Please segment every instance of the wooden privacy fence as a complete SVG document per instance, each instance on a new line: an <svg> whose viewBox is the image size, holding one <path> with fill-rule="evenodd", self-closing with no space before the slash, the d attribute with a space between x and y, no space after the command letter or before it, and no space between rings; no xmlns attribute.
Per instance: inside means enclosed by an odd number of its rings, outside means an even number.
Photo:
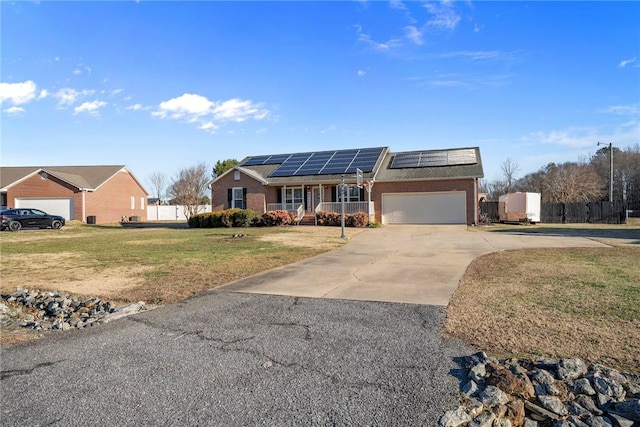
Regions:
<svg viewBox="0 0 640 427"><path fill-rule="evenodd" d="M541 203L541 217L540 219L542 223L595 223L622 224L626 222L626 210L623 202L619 201L611 202L604 201L600 202L578 203ZM498 206L498 202L482 202L479 204L481 217L485 217L489 222L499 222Z"/></svg>

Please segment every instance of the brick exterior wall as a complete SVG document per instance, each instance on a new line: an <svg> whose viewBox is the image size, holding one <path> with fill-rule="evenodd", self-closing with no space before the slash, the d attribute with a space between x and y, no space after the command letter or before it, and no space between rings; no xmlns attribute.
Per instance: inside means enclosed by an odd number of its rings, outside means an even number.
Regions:
<svg viewBox="0 0 640 427"><path fill-rule="evenodd" d="M371 199L374 203L375 212L373 220L382 220L382 193L419 192L435 192L462 191L466 192L466 212L467 224L476 224L475 179L459 179L457 180L420 181L390 182L376 182L372 190ZM229 208L228 195L228 188L238 187L247 188L247 208L263 214L266 210L266 203L277 203L277 191L280 191L280 187L269 187L240 172L240 180L234 180L234 170L225 175L212 186L212 211L219 211ZM333 186L327 185L325 191L325 201L332 201ZM367 201L367 194L365 190L363 200ZM305 192L311 187L305 186Z"/></svg>
<svg viewBox="0 0 640 427"><path fill-rule="evenodd" d="M86 216L96 216L96 224L121 222L120 221L123 216L128 218L134 216L139 216L142 221L145 221L147 217L147 198L148 196L129 173L125 171L120 171L107 181L94 192L88 192L86 195ZM134 197L134 209L131 209L131 197Z"/></svg>
<svg viewBox="0 0 640 427"><path fill-rule="evenodd" d="M247 175L240 172L240 179L235 181L234 176L236 171L232 170L222 177L212 185L211 193L212 207L212 211L220 211L230 208L228 198L228 189L236 187L246 188L246 208L253 210L261 214L266 212L266 204L275 202L277 197L276 188L264 186L262 183Z"/></svg>
<svg viewBox="0 0 640 427"><path fill-rule="evenodd" d="M376 182L373 187L371 197L375 205L375 217L378 221L382 219L382 193L388 193L417 192L433 192L462 191L466 191L466 216L468 225L476 223L475 198L475 181L472 179L462 179L458 180L418 181L394 182Z"/></svg>
<svg viewBox="0 0 640 427"><path fill-rule="evenodd" d="M7 192L7 208L15 208L15 198L74 198L73 205L72 219L81 219L82 215L82 194L74 187L56 178L49 175L46 179L42 179L41 173L33 176L8 189Z"/></svg>
<svg viewBox="0 0 640 427"><path fill-rule="evenodd" d="M119 222L122 216L140 216L142 221L146 220L146 203L147 195L130 174L123 170L115 175L101 186L97 191L84 193L86 205L83 216L83 193L74 187L50 175L44 181L40 175L36 175L8 189L7 194L7 207L15 207L15 198L73 198L73 215L71 219L86 222L86 216L96 216L96 223L101 224ZM135 209L131 209L131 196L135 197ZM145 204L141 206L141 198Z"/></svg>

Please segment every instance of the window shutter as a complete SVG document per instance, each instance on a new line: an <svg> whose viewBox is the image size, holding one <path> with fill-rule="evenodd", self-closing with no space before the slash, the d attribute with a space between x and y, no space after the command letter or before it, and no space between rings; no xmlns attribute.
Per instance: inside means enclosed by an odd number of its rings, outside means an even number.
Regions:
<svg viewBox="0 0 640 427"><path fill-rule="evenodd" d="M336 202L338 201L337 198L337 186L332 186L331 189L331 200L332 202Z"/></svg>
<svg viewBox="0 0 640 427"><path fill-rule="evenodd" d="M243 192L242 207L243 209L247 209L247 188L243 188L242 190Z"/></svg>
<svg viewBox="0 0 640 427"><path fill-rule="evenodd" d="M277 198L276 203L282 204L282 194L283 190L282 188L278 188L277 191Z"/></svg>
<svg viewBox="0 0 640 427"><path fill-rule="evenodd" d="M228 190L228 200L229 208L232 208L233 195L232 190L230 187Z"/></svg>

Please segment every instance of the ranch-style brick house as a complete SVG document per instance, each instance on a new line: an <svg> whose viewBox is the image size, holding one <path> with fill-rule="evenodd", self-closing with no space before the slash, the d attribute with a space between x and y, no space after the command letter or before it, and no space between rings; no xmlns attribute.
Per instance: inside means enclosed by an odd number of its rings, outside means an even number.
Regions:
<svg viewBox="0 0 640 427"><path fill-rule="evenodd" d="M385 224L476 224L478 219L478 180L484 176L479 147L415 151L393 153L386 147L371 148L252 156L244 159L236 166L210 182L213 210L218 211L230 208L246 208L262 213L267 211L283 209L297 213L298 218L315 217L315 211L340 212L340 198L339 191L341 180L347 185L344 197L346 213L367 212L371 221L377 220ZM356 185L358 169L362 172L363 185Z"/></svg>
<svg viewBox="0 0 640 427"><path fill-rule="evenodd" d="M146 217L148 192L125 165L110 165L108 166L66 166L0 167L0 193L2 208L36 208L48 213L62 216L68 220L76 220L99 224L120 222L123 217L132 220L145 221Z"/></svg>

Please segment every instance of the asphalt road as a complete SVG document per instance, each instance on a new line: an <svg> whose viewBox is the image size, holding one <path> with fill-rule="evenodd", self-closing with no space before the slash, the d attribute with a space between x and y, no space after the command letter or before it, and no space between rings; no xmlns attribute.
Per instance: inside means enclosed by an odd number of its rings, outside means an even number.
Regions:
<svg viewBox="0 0 640 427"><path fill-rule="evenodd" d="M441 413L456 406L459 383L454 374L458 368L454 358L475 351L456 341L442 338L438 333L444 307L393 303L318 299L212 291L206 295L85 330L52 334L46 339L1 349L1 425L6 426L65 425L278 425L322 425L435 426Z"/></svg>

